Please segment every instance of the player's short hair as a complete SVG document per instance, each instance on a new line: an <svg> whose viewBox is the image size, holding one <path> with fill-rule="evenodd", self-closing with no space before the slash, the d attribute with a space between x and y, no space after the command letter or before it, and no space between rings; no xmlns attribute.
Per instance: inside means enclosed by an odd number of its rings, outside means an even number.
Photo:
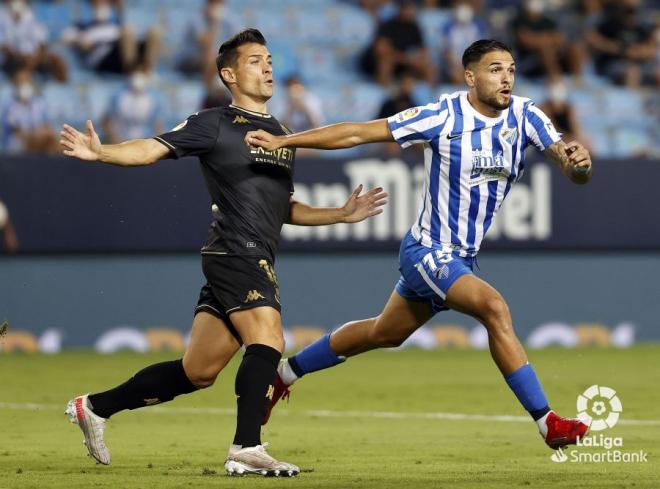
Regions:
<svg viewBox="0 0 660 489"><path fill-rule="evenodd" d="M493 51L505 51L512 54L511 48L503 42L491 39L483 39L473 42L464 52L462 58L463 67L466 68L471 64L479 61L486 54Z"/></svg>
<svg viewBox="0 0 660 489"><path fill-rule="evenodd" d="M225 42L220 46L216 60L216 66L221 80L228 89L229 87L221 75L222 68L235 66L238 58L238 48L242 45L250 43L260 44L265 46L267 43L264 36L259 30L253 28L249 28L241 31Z"/></svg>

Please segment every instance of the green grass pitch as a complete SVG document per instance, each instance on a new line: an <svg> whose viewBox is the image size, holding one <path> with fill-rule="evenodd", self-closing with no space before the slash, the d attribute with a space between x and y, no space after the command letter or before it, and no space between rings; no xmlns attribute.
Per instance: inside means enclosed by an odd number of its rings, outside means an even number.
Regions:
<svg viewBox="0 0 660 489"><path fill-rule="evenodd" d="M379 351L349 360L346 364L305 378L296 385L290 403L279 406L262 434L273 455L300 465L303 472L297 479L234 478L224 475L223 461L233 434L234 376L238 363L236 358L211 388L154 408L119 413L109 422L105 437L114 459L111 467L96 465L85 456L81 432L62 415L67 400L75 394L101 390L121 382L147 364L175 357L167 354L119 354L103 356L86 352L69 352L55 356L0 354L0 489L37 488L248 488L273 487L324 488L615 488L658 488L660 481L660 346L646 345L624 350L590 348L573 350L549 349L529 353L554 409L570 416L576 415L576 396L593 383L615 388L624 406L620 424L602 434L624 438L624 450L648 452L647 463L554 463L549 459L553 452L544 445L485 351ZM463 415L509 415L514 419L464 419L423 413L457 413Z"/></svg>

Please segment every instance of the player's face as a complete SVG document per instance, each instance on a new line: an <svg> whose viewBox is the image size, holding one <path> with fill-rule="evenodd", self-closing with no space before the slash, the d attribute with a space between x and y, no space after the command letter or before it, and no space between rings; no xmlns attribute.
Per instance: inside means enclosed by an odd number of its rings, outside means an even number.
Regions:
<svg viewBox="0 0 660 489"><path fill-rule="evenodd" d="M234 72L236 77L236 87L242 94L261 99L265 101L271 98L273 91L272 57L266 46L254 43L241 45L238 49L239 54Z"/></svg>
<svg viewBox="0 0 660 489"><path fill-rule="evenodd" d="M515 80L515 64L513 58L509 52L505 51L493 51L484 55L479 62L474 64L468 71L471 72L471 77L468 73L466 79L470 88L474 88L476 95L480 102L496 110L504 110L509 106L512 92Z"/></svg>

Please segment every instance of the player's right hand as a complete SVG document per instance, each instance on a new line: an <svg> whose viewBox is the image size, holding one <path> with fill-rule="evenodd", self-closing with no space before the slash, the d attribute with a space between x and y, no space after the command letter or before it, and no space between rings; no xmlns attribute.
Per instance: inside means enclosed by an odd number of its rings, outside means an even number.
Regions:
<svg viewBox="0 0 660 489"><path fill-rule="evenodd" d="M249 131L247 132L244 140L249 147L261 147L269 151L273 151L281 147L280 141L280 137L271 134L263 130L258 130L256 131Z"/></svg>
<svg viewBox="0 0 660 489"><path fill-rule="evenodd" d="M98 135L95 131L91 120L87 120L87 134L82 133L65 123L59 136L61 136L60 143L63 148L63 154L77 158L82 160L93 161L99 160L101 155L101 143Z"/></svg>

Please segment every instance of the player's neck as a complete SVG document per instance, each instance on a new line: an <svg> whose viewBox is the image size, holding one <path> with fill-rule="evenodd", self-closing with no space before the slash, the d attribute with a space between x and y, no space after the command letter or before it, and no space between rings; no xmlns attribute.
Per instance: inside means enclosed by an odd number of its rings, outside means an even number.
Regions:
<svg viewBox="0 0 660 489"><path fill-rule="evenodd" d="M233 94L232 99L232 105L249 111L264 114L268 114L267 101L263 100L258 100L246 95L238 94Z"/></svg>
<svg viewBox="0 0 660 489"><path fill-rule="evenodd" d="M483 103L474 95L469 91L467 97L468 102L473 109L479 113L487 117L492 118L496 118L500 116L502 112L501 110L495 109Z"/></svg>

